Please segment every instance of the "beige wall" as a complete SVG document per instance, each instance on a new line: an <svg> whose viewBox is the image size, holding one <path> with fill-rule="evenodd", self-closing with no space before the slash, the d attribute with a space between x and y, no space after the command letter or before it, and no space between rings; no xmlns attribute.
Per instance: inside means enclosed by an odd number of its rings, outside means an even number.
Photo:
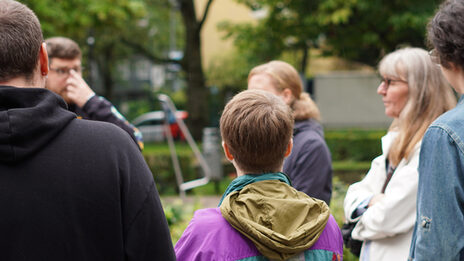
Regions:
<svg viewBox="0 0 464 261"><path fill-rule="evenodd" d="M381 97L376 91L380 81L379 77L375 73L363 72L332 72L330 73L316 75L314 81L314 98L321 112L322 124L327 128L340 128L353 127L357 128L361 127L368 128L388 128L393 119L387 117L384 112L385 110Z"/></svg>
<svg viewBox="0 0 464 261"><path fill-rule="evenodd" d="M217 28L217 24L224 21L228 21L234 23L253 22L254 18L251 16L251 12L244 4L239 4L234 0L214 0L210 8L208 16L201 33L202 39L203 68L207 68L210 62L214 57L228 52L233 50L233 44L232 40L227 40L221 39L226 35L222 32L219 32ZM207 0L195 0L198 19L202 17Z"/></svg>

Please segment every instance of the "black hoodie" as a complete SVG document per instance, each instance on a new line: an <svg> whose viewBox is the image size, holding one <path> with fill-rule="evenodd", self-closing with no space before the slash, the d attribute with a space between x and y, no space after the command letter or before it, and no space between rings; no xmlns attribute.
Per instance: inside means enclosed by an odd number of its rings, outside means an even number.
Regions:
<svg viewBox="0 0 464 261"><path fill-rule="evenodd" d="M175 260L170 235L153 178L140 152L127 133L110 123L80 120L66 109L66 105L60 97L50 91L40 88L19 88L0 85L0 260Z"/></svg>

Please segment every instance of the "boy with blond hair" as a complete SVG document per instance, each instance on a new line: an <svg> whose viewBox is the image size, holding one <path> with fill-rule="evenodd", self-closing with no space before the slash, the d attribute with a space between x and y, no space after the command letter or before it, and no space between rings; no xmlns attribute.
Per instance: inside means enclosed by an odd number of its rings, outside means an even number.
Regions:
<svg viewBox="0 0 464 261"><path fill-rule="evenodd" d="M224 151L227 159L231 161L236 169L238 177L232 181L223 196L217 208L198 210L175 247L176 256L179 261L187 260L341 260L343 248L342 236L338 227L325 202L312 198L290 186L290 180L282 171L284 159L291 153L292 143L293 118L291 110L283 101L273 94L256 90L248 90L238 94L227 104L220 120L220 125Z"/></svg>

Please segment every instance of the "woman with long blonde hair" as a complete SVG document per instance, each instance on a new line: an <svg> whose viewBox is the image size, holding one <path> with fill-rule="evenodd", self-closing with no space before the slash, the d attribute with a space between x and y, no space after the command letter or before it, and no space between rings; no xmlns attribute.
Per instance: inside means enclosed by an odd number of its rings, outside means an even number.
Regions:
<svg viewBox="0 0 464 261"><path fill-rule="evenodd" d="M381 82L377 90L378 94L382 96L386 115L394 119L387 134L382 138L382 155L373 160L371 168L363 180L350 186L346 195L344 203L345 217L349 222L357 222L351 234L352 238L363 241L360 260L403 260L407 259L415 221L418 178L418 166L421 141L427 128L437 117L454 107L456 103L456 98L437 65L433 63L429 55L425 50L418 48L403 48L389 54L382 59L379 65L379 70L381 77Z"/></svg>

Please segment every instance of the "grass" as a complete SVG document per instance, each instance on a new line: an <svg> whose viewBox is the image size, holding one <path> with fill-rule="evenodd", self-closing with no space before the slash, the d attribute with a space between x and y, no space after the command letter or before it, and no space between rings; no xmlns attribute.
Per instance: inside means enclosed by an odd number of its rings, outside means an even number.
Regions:
<svg viewBox="0 0 464 261"><path fill-rule="evenodd" d="M189 195L195 195L199 196L204 195L222 195L225 191L230 183L233 179L232 177L227 177L219 181L212 181L207 184L203 186L197 187L188 192Z"/></svg>
<svg viewBox="0 0 464 261"><path fill-rule="evenodd" d="M173 245L175 245L181 236L183 232L188 225L195 211L202 208L202 207L197 200L192 204L186 204L180 199L169 202L166 201L161 198L162 203L165 214L170 230Z"/></svg>
<svg viewBox="0 0 464 261"><path fill-rule="evenodd" d="M341 180L337 175L333 180L333 186L332 197L330 205L331 212L336 220L340 228L345 220L344 215L343 202L349 185ZM356 261L359 259L350 253L348 249L344 248L344 252L343 261Z"/></svg>
<svg viewBox="0 0 464 261"><path fill-rule="evenodd" d="M143 153L146 154L151 154L155 153L164 154L169 154L170 152L167 142L162 142L164 143L145 143L144 146ZM175 141L175 146L177 154L193 154L193 152L188 143L184 142L177 141L176 143ZM201 150L201 144L197 143L197 145Z"/></svg>

